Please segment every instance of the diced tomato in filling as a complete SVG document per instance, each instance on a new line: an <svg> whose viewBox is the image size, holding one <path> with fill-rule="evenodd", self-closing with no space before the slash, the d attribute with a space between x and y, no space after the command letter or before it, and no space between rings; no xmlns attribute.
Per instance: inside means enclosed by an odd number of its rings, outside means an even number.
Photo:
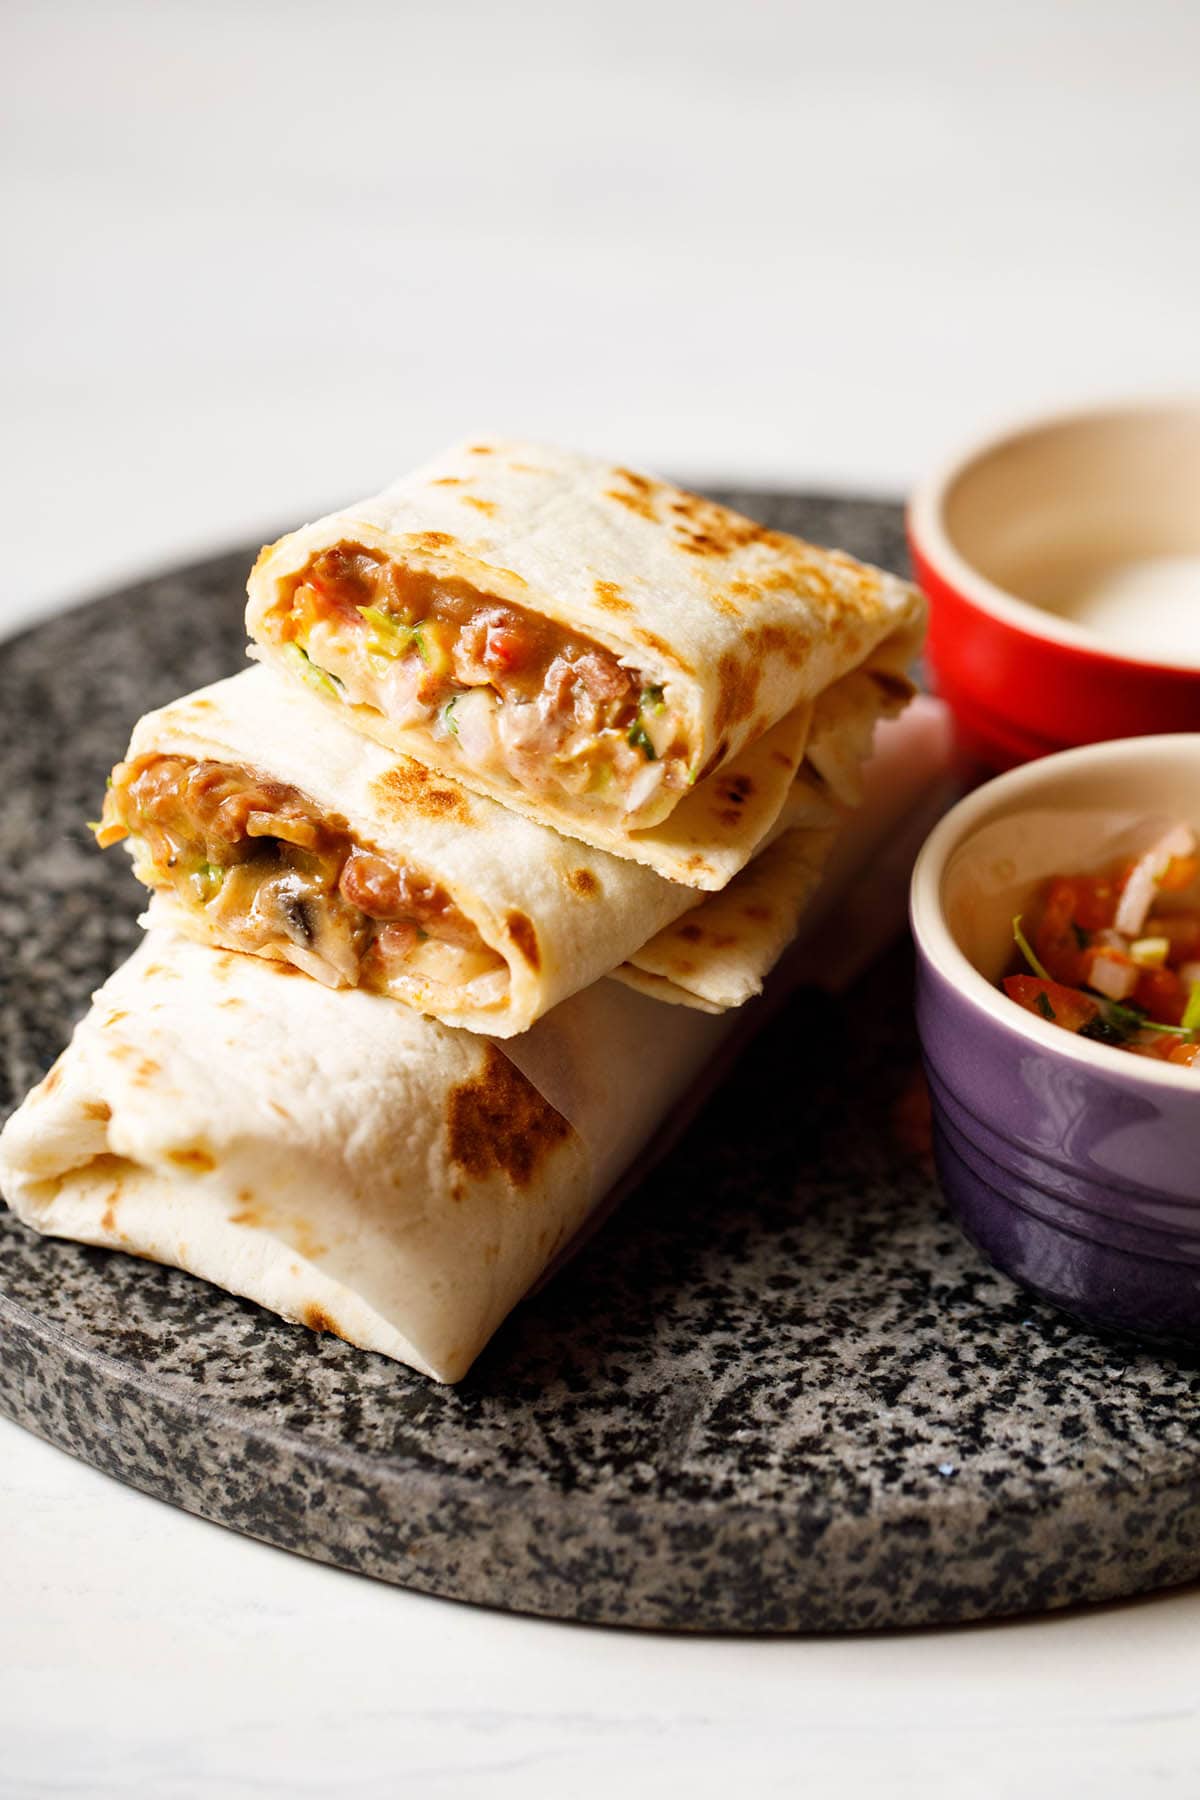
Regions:
<svg viewBox="0 0 1200 1800"><path fill-rule="evenodd" d="M592 796L591 804L616 806L627 791L634 811L663 789L687 784L687 744L663 702L663 689L654 680L624 666L612 651L522 607L480 593L462 580L391 563L380 553L345 544L319 553L282 593L272 615L278 640L310 653L319 681L329 668L353 701L374 706L401 726L421 726L459 740L458 751L473 766L491 760L524 786L541 782ZM500 708L502 729L490 731L486 708L468 737L447 704L479 688Z"/></svg>
<svg viewBox="0 0 1200 1800"><path fill-rule="evenodd" d="M1020 957L1024 968L1002 979L1003 990L1018 1005L1061 1027L1143 1056L1187 1067L1200 1066L1200 855L1172 854L1156 875L1153 850L1137 862L1128 862L1100 874L1055 875L1046 882L1026 932L1033 955ZM1117 929L1117 919L1142 920L1136 935ZM1123 905L1123 891L1137 870L1141 871ZM1189 833L1180 828L1170 834L1186 843ZM1160 912L1160 896L1170 901Z"/></svg>

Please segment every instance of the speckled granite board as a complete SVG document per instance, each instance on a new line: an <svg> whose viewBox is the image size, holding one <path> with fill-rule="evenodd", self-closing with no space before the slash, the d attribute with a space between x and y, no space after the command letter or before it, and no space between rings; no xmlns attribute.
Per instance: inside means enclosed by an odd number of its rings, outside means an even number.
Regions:
<svg viewBox="0 0 1200 1800"><path fill-rule="evenodd" d="M573 1265L513 1317L459 1390L445 1390L333 1339L313 1337L183 1275L117 1255L36 1239L0 1211L0 1410L101 1469L157 1496L277 1545L428 1592L571 1619L720 1630L844 1629L965 1619L1128 1594L1200 1575L1200 1372L1173 1354L1090 1333L994 1274L949 1223L903 1119L913 1058L906 957L898 953L843 1003L800 993L766 1030L678 1148ZM123 857L95 853L83 829L138 712L240 666L246 549L100 601L0 648L0 1111L51 1062L94 986L135 943L138 894ZM904 559L898 510L881 504L735 496L770 521L898 567Z"/></svg>

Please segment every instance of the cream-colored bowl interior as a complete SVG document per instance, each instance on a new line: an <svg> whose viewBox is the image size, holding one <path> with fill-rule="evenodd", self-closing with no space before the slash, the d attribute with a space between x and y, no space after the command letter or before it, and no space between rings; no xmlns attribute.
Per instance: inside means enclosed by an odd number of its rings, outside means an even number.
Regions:
<svg viewBox="0 0 1200 1800"><path fill-rule="evenodd" d="M1200 666L1200 402L1123 407L1065 416L1030 426L969 453L934 484L916 509L918 536L933 531L932 554L937 561L938 535L959 562L1000 594L971 591L983 603L1012 596L1045 612L1051 633L1149 661Z"/></svg>
<svg viewBox="0 0 1200 1800"><path fill-rule="evenodd" d="M1200 836L1200 734L1181 734L1088 746L1027 765L985 785L953 809L928 838L913 873L913 925L923 949L942 973L1019 1031L1046 1040L1089 1061L1117 1056L1156 1077L1196 1084L1194 1071L1129 1058L1123 1053L1069 1035L1015 1006L995 984L1013 958L1013 916L1030 913L1040 884L1050 875L1097 871L1149 847L1171 824L1186 823ZM1181 904L1200 904L1200 891L1178 896Z"/></svg>

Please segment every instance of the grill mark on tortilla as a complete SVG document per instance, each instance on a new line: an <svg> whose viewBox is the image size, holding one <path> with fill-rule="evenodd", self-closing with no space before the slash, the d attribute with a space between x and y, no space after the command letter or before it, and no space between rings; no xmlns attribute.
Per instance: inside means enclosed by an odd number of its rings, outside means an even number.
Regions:
<svg viewBox="0 0 1200 1800"><path fill-rule="evenodd" d="M727 738L722 735L714 751L700 771L697 781L697 785L703 782L724 760L728 752L729 746Z"/></svg>
<svg viewBox="0 0 1200 1800"><path fill-rule="evenodd" d="M691 666L682 659L665 640L655 633L640 627L635 627L632 634L638 641L655 651L664 658L686 673L691 673Z"/></svg>
<svg viewBox="0 0 1200 1800"><path fill-rule="evenodd" d="M717 663L718 695L714 718L714 726L719 736L723 736L727 728L749 717L753 712L761 674L761 665L752 661L741 663L731 650L726 651Z"/></svg>
<svg viewBox="0 0 1200 1800"><path fill-rule="evenodd" d="M465 790L447 784L447 778L435 776L423 765L407 758L397 764L372 784L371 791L385 815L400 819L407 808L430 818L450 820L462 825L473 825L475 819Z"/></svg>
<svg viewBox="0 0 1200 1800"><path fill-rule="evenodd" d="M597 603L609 611L626 613L633 610L632 604L624 595L618 583L597 579L594 583L594 591Z"/></svg>
<svg viewBox="0 0 1200 1800"><path fill-rule="evenodd" d="M612 499L634 513L652 523L657 523L657 515L649 499L636 491L632 493L615 488L605 489L605 497Z"/></svg>
<svg viewBox="0 0 1200 1800"><path fill-rule="evenodd" d="M602 891L599 879L587 868L568 870L565 878L569 886L579 897L586 898L594 897Z"/></svg>
<svg viewBox="0 0 1200 1800"><path fill-rule="evenodd" d="M188 1146L167 1151L168 1160L179 1167L202 1173L211 1172L216 1166L216 1160L210 1152L201 1146Z"/></svg>
<svg viewBox="0 0 1200 1800"><path fill-rule="evenodd" d="M570 1125L493 1043L483 1046L483 1065L478 1075L450 1090L446 1102L445 1124L450 1161L479 1180L499 1171L518 1187L527 1187L543 1161L572 1134Z"/></svg>
<svg viewBox="0 0 1200 1800"><path fill-rule="evenodd" d="M523 911L513 909L506 916L506 927L509 936L526 962L537 972L541 966L539 945L535 927L531 919Z"/></svg>

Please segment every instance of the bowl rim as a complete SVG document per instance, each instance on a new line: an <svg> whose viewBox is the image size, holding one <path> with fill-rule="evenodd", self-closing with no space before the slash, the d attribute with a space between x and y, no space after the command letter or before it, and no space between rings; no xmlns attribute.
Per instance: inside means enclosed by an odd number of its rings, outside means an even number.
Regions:
<svg viewBox="0 0 1200 1800"><path fill-rule="evenodd" d="M1017 1005L979 972L952 938L941 901L941 885L948 861L999 801L1024 794L1031 803L1038 787L1065 769L1114 761L1135 762L1161 755L1164 750L1200 760L1200 733L1176 733L1105 741L1059 752L990 779L957 802L936 825L917 855L910 886L910 922L918 954L974 1008L994 1024L1075 1065L1150 1088L1191 1094L1200 1106L1200 1083L1190 1068L1130 1055L1118 1048L1071 1034Z"/></svg>
<svg viewBox="0 0 1200 1800"><path fill-rule="evenodd" d="M1191 414L1200 419L1200 393L1095 402L1017 418L971 440L945 459L914 489L906 507L906 524L912 550L965 602L1025 635L1059 644L1078 654L1119 667L1128 667L1155 673L1200 675L1200 661L1163 652L1147 658L1113 647L1087 629L1023 599L984 576L953 544L944 521L949 490L971 467L1012 442L1053 429L1142 414Z"/></svg>

